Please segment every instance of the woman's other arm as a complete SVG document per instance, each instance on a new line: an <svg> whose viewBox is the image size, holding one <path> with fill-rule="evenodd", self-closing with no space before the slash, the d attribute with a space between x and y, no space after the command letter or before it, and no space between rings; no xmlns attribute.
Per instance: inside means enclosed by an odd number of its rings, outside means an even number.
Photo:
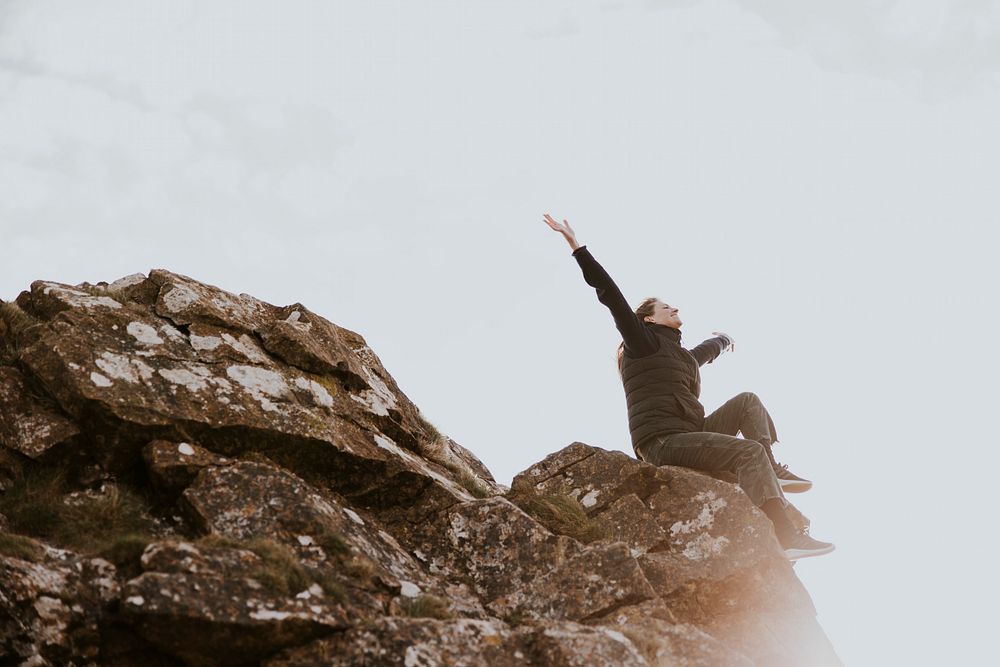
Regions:
<svg viewBox="0 0 1000 667"><path fill-rule="evenodd" d="M561 224L545 213L544 219L547 225L553 230L561 233L573 250L573 255L582 269L584 278L587 284L595 288L600 302L610 310L616 326L621 335L626 347L632 356L644 356L655 351L658 347L654 337L643 325L605 269L593 258L588 249L577 242L574 231L566 220Z"/></svg>
<svg viewBox="0 0 1000 667"><path fill-rule="evenodd" d="M712 332L718 337L709 339L688 351L695 357L700 366L706 363L711 363L726 350L734 351L735 343L731 336L721 332Z"/></svg>

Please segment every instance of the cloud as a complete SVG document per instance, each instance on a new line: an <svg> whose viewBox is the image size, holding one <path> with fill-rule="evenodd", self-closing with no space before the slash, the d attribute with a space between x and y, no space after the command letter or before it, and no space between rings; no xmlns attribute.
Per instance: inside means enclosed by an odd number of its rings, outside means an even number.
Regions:
<svg viewBox="0 0 1000 667"><path fill-rule="evenodd" d="M113 2L90 5L85 13L79 7L41 3L8 3L0 8L0 122L0 188L7 194L0 203L5 236L38 236L84 223L94 233L170 225L198 229L208 223L239 220L240 227L273 224L273 220L330 211L317 202L334 191L330 174L339 149L348 143L329 104L293 94L298 83L283 81L280 69L253 66L277 58L288 42L262 47L259 39L268 27L266 17L225 23L236 6L222 6L193 22L190 8L180 3L156 14Z"/></svg>
<svg viewBox="0 0 1000 667"><path fill-rule="evenodd" d="M928 0L885 1L843 0L833 3L799 3L782 0L732 0L735 5L761 18L775 29L779 40L790 48L806 52L821 66L829 69L888 78L908 83L931 95L954 93L994 80L1000 64L1000 16L995 3L987 0L954 0L947 2Z"/></svg>

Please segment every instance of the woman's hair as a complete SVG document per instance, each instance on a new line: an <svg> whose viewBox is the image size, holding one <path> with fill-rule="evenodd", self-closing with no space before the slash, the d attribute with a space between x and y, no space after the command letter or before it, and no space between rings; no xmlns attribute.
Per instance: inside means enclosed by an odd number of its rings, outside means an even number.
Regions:
<svg viewBox="0 0 1000 667"><path fill-rule="evenodd" d="M641 302L635 310L636 315L641 322L645 317L653 314L656 302L658 301L658 297L648 297ZM618 345L616 352L616 362L620 378L622 376L622 362L624 346L624 341Z"/></svg>

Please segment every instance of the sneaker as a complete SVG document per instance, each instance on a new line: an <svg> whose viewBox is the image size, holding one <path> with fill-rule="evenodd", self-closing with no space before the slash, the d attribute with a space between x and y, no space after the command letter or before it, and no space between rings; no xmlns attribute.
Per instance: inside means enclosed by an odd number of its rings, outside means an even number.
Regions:
<svg viewBox="0 0 1000 667"><path fill-rule="evenodd" d="M796 532L784 539L779 541L784 550L786 557L791 561L803 558L824 555L834 551L835 547L834 544L816 540L810 537L806 531Z"/></svg>
<svg viewBox="0 0 1000 667"><path fill-rule="evenodd" d="M788 466L779 464L774 470L775 474L778 479L779 485L784 493L799 493L807 491L812 487L812 482L797 476L788 470Z"/></svg>

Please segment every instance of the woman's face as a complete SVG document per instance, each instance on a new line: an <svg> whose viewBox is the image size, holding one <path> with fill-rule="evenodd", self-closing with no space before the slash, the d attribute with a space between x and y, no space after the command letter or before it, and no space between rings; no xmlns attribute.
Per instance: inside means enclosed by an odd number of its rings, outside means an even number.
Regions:
<svg viewBox="0 0 1000 667"><path fill-rule="evenodd" d="M646 315L645 321L677 329L681 328L682 322L678 315L679 311L676 307L672 307L660 300L657 300L654 305L654 311L652 315Z"/></svg>

